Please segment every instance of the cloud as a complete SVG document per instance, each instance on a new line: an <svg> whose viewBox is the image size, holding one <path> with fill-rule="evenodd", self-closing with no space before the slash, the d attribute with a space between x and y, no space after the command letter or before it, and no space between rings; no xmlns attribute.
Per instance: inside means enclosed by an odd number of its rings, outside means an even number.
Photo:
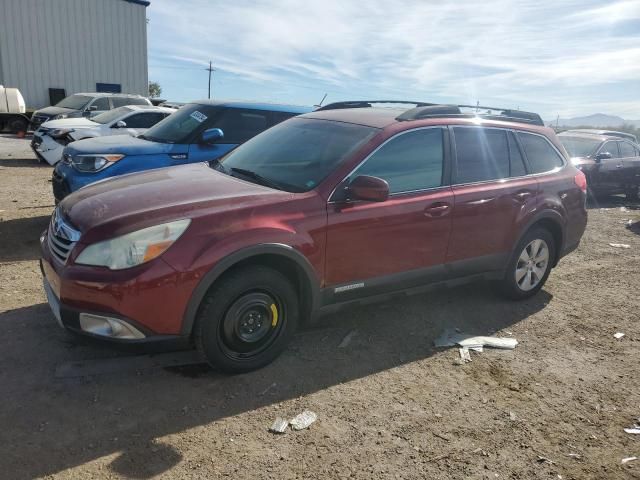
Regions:
<svg viewBox="0 0 640 480"><path fill-rule="evenodd" d="M321 91L331 89L351 96L388 95L442 101L502 100L525 107L537 105L545 109L544 114L552 114L572 103L584 106L584 113L590 113L586 89L599 87L598 102L610 99L612 108L619 108L623 101L619 87L635 81L636 88L626 92L629 97L640 97L640 32L634 19L640 19L640 2L633 0L606 2L591 0L568 0L561 2L545 0L451 0L442 2L369 0L365 2L353 0L256 0L249 2L214 2L203 0L154 0L149 10L151 57L161 63L177 61L202 67L211 58L217 68L254 82L301 85ZM553 100L559 97L565 99L565 104L556 105Z"/></svg>

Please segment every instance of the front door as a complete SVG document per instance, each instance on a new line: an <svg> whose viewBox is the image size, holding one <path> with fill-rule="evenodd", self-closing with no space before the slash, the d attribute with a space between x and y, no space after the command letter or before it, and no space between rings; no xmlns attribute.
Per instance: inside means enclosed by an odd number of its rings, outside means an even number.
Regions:
<svg viewBox="0 0 640 480"><path fill-rule="evenodd" d="M607 191L615 192L621 189L623 178L623 161L620 157L618 146L618 141L606 141L601 147L596 154L596 160L597 164L593 175L594 181L594 187Z"/></svg>
<svg viewBox="0 0 640 480"><path fill-rule="evenodd" d="M631 191L640 185L640 151L636 145L630 142L624 140L619 142L619 150L621 159L623 163L622 181L627 190Z"/></svg>
<svg viewBox="0 0 640 480"><path fill-rule="evenodd" d="M350 175L347 182L360 175L380 177L389 183L390 198L383 202L350 201L339 198L340 190L330 200L328 207L328 225L326 253L325 282L332 301L340 301L356 296L380 293L389 289L400 289L420 284L442 275L451 224L450 214L453 197L444 173L447 130L438 127L419 129L401 133L385 143Z"/></svg>

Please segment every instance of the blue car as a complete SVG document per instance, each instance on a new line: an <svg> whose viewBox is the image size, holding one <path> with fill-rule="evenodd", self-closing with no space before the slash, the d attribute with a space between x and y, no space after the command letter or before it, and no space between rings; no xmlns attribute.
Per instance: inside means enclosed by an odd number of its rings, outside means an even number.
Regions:
<svg viewBox="0 0 640 480"><path fill-rule="evenodd" d="M66 196L82 187L94 182L129 173L190 163L216 160L237 146L272 126L294 116L312 111L310 107L240 102L222 102L203 100L186 105L139 136L119 135L82 140L70 143L63 151L62 160L57 164L52 177L53 192L57 203Z"/></svg>

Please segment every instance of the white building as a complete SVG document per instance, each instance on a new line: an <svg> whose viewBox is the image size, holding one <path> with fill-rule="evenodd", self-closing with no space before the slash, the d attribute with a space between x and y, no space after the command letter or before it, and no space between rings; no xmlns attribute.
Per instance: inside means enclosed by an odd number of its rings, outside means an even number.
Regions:
<svg viewBox="0 0 640 480"><path fill-rule="evenodd" d="M150 2L142 0L0 0L0 85L20 88L28 108L39 108L50 105L67 96L77 92L117 92L148 95L148 81L146 9Z"/></svg>

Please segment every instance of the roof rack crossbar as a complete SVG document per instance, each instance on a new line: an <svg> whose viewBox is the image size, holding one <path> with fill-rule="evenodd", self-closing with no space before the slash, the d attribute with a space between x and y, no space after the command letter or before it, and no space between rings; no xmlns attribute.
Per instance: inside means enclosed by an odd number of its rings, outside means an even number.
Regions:
<svg viewBox="0 0 640 480"><path fill-rule="evenodd" d="M475 105L437 105L433 106L420 106L405 112L396 118L400 121L414 120L439 116L467 118L479 117L496 120L505 120L544 126L544 122L538 114L531 112L502 108L490 107ZM468 113L462 111L461 108L469 109L473 109L476 111Z"/></svg>
<svg viewBox="0 0 640 480"><path fill-rule="evenodd" d="M360 100L356 101L348 101L334 102L318 108L316 111L341 109L352 108L368 108L372 107L372 104L403 104L419 106L431 106L436 104L424 102L400 100Z"/></svg>

